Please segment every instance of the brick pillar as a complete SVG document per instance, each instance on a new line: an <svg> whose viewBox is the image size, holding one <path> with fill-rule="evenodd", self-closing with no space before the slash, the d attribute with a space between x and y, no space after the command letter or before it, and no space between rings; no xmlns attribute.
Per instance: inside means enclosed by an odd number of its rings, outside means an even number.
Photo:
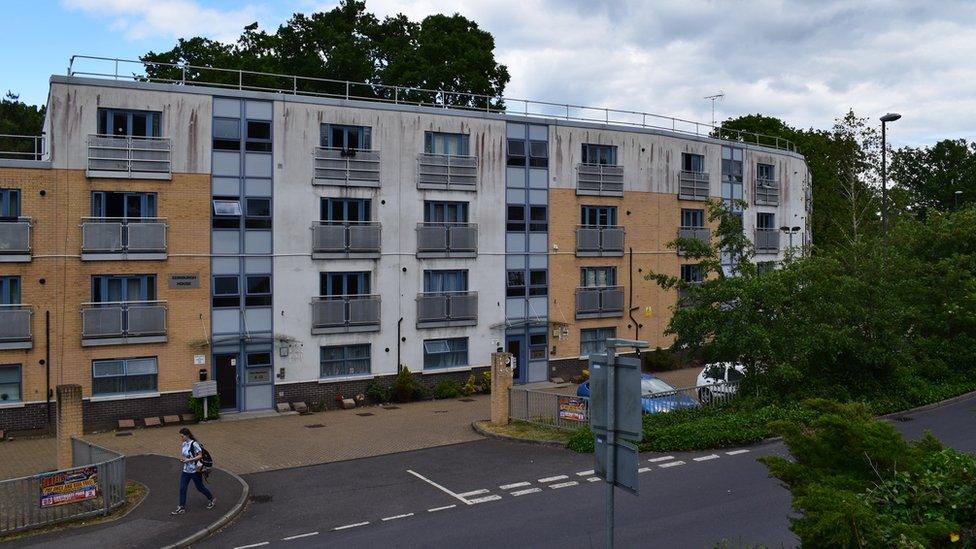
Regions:
<svg viewBox="0 0 976 549"><path fill-rule="evenodd" d="M56 416L58 470L73 467L72 437L77 437L83 435L83 423L82 390L80 385L74 384L58 385L56 389Z"/></svg>
<svg viewBox="0 0 976 549"><path fill-rule="evenodd" d="M496 425L507 425L509 421L509 412L510 390L513 384L513 369L511 365L512 354L497 352L492 354L491 361L491 422Z"/></svg>

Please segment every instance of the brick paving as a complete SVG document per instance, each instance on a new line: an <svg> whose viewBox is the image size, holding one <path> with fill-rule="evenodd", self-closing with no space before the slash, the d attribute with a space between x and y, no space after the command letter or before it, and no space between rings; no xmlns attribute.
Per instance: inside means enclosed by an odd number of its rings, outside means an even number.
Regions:
<svg viewBox="0 0 976 549"><path fill-rule="evenodd" d="M218 466L240 474L311 465L427 448L482 439L470 428L473 421L488 418L490 405L488 395L476 395L469 403L458 399L428 401L396 405L398 409L371 407L297 415L266 417L236 421L221 421L189 426L195 435L212 454ZM0 443L0 478L16 477L53 469L56 462L54 438L16 440ZM132 430L132 435L119 437L114 431L85 435L87 441L130 455L149 453L175 455L179 449L178 425ZM315 429L307 425L323 425Z"/></svg>

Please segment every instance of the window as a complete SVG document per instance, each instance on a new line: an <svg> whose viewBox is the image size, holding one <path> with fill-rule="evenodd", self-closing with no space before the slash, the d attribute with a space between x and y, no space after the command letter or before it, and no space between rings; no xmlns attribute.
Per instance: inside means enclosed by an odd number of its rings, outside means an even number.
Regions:
<svg viewBox="0 0 976 549"><path fill-rule="evenodd" d="M538 334L531 334L529 337L529 360L546 360L547 344L547 337L545 333L540 333Z"/></svg>
<svg viewBox="0 0 976 549"><path fill-rule="evenodd" d="M506 293L507 297L521 297L526 295L525 271L520 270L511 270L507 272L507 282ZM528 296L543 296L547 295L548 286L547 283L547 271L543 269L539 270L529 270Z"/></svg>
<svg viewBox="0 0 976 549"><path fill-rule="evenodd" d="M543 296L547 295L547 271L543 269L541 270L529 270L529 296Z"/></svg>
<svg viewBox="0 0 976 549"><path fill-rule="evenodd" d="M696 284L703 282L703 273L701 265L697 264L682 264L680 267L681 271L680 274L683 281L687 283Z"/></svg>
<svg viewBox="0 0 976 549"><path fill-rule="evenodd" d="M215 216L236 216L238 217L242 215L240 201L236 200L213 200L213 211Z"/></svg>
<svg viewBox="0 0 976 549"><path fill-rule="evenodd" d="M580 280L580 286L584 288L605 287L616 286L616 267L610 266L604 267L582 267L580 270L581 275Z"/></svg>
<svg viewBox="0 0 976 549"><path fill-rule="evenodd" d="M507 217L506 230L510 232L525 232L526 227L525 210L525 206L519 205L507 205Z"/></svg>
<svg viewBox="0 0 976 549"><path fill-rule="evenodd" d="M424 293L431 293L464 292L468 290L468 270L424 270Z"/></svg>
<svg viewBox="0 0 976 549"><path fill-rule="evenodd" d="M234 274L229 276L213 276L213 292L212 304L214 308L227 307L240 307L239 277Z"/></svg>
<svg viewBox="0 0 976 549"><path fill-rule="evenodd" d="M547 206L532 206L529 208L530 212L530 219L529 228L530 232L545 232L548 230L547 215Z"/></svg>
<svg viewBox="0 0 976 549"><path fill-rule="evenodd" d="M586 164L617 165L617 147L610 145L588 144L582 144L582 152L581 163Z"/></svg>
<svg viewBox="0 0 976 549"><path fill-rule="evenodd" d="M247 198L245 201L245 228L252 229L267 229L272 227L271 198Z"/></svg>
<svg viewBox="0 0 976 549"><path fill-rule="evenodd" d="M526 293L525 272L521 270L511 270L507 272L506 297L524 297Z"/></svg>
<svg viewBox="0 0 976 549"><path fill-rule="evenodd" d="M321 198L321 220L329 222L333 224L340 224L370 221L371 200L367 199L341 198Z"/></svg>
<svg viewBox="0 0 976 549"><path fill-rule="evenodd" d="M682 170L687 172L702 173L704 172L704 157L703 155L688 153L682 153Z"/></svg>
<svg viewBox="0 0 976 549"><path fill-rule="evenodd" d="M756 263L757 273L762 274L769 273L775 271L776 263L775 261L761 261Z"/></svg>
<svg viewBox="0 0 976 549"><path fill-rule="evenodd" d="M526 166L526 154L525 141L522 139L515 139L509 138L507 141L507 166Z"/></svg>
<svg viewBox="0 0 976 549"><path fill-rule="evenodd" d="M617 219L617 208L614 206L581 206L581 225L596 226L615 226Z"/></svg>
<svg viewBox="0 0 976 549"><path fill-rule="evenodd" d="M468 202L429 201L425 201L424 206L424 222L429 223L468 223Z"/></svg>
<svg viewBox="0 0 976 549"><path fill-rule="evenodd" d="M364 126L336 125L337 124L322 124L320 127L320 143L322 147L326 147L346 150L357 149L371 149L371 128Z"/></svg>
<svg viewBox="0 0 976 549"><path fill-rule="evenodd" d="M22 400L22 377L20 364L14 364L10 365L0 365L0 404L7 403L18 402Z"/></svg>
<svg viewBox="0 0 976 549"><path fill-rule="evenodd" d="M248 275L246 278L246 287L245 306L254 307L259 307L270 306L272 301L271 288L271 275Z"/></svg>
<svg viewBox="0 0 976 549"><path fill-rule="evenodd" d="M757 215L757 229L776 229L775 222L775 214L766 212L758 212Z"/></svg>
<svg viewBox="0 0 976 549"><path fill-rule="evenodd" d="M429 132L425 132L425 153L429 154L450 155L469 155L469 136L465 134L455 133Z"/></svg>
<svg viewBox="0 0 976 549"><path fill-rule="evenodd" d="M246 123L247 137L245 145L246 150L252 152L270 152L272 149L271 135L272 136L271 121L260 121L248 120Z"/></svg>
<svg viewBox="0 0 976 549"><path fill-rule="evenodd" d="M468 366L468 338L453 338L449 339L424 340L424 370L430 370L448 368L464 367Z"/></svg>
<svg viewBox="0 0 976 549"><path fill-rule="evenodd" d="M157 217L157 193L128 192L115 192L93 191L91 195L91 217L106 218L125 218L132 219Z"/></svg>
<svg viewBox="0 0 976 549"><path fill-rule="evenodd" d="M700 209L681 209L681 227L686 228L704 228L704 210Z"/></svg>
<svg viewBox="0 0 976 549"><path fill-rule="evenodd" d="M548 157L547 142L542 140L533 140L529 142L529 149L530 155L529 162L529 166L543 168L548 167Z"/></svg>
<svg viewBox="0 0 976 549"><path fill-rule="evenodd" d="M129 302L138 301L156 301L156 275L94 275L92 279L92 302L99 303Z"/></svg>
<svg viewBox="0 0 976 549"><path fill-rule="evenodd" d="M369 343L359 345L329 346L320 348L320 377L325 378L345 376L368 375L371 371L370 347Z"/></svg>
<svg viewBox="0 0 976 549"><path fill-rule="evenodd" d="M325 296L335 296L366 295L370 293L370 272L325 272L320 274L320 295Z"/></svg>
<svg viewBox="0 0 976 549"><path fill-rule="evenodd" d="M20 189L0 189L0 218L7 219L17 219L20 215Z"/></svg>
<svg viewBox="0 0 976 549"><path fill-rule="evenodd" d="M215 118L213 120L213 148L217 150L225 150L240 151L241 132L239 119L233 118Z"/></svg>
<svg viewBox="0 0 976 549"><path fill-rule="evenodd" d="M98 121L98 134L103 135L143 137L159 137L161 133L161 112L100 108L97 113Z"/></svg>
<svg viewBox="0 0 976 549"><path fill-rule="evenodd" d="M21 304L21 281L19 276L0 276L0 305L17 305Z"/></svg>
<svg viewBox="0 0 976 549"><path fill-rule="evenodd" d="M581 357L586 357L592 354L600 354L606 352L606 340L616 337L616 327L605 328L580 329L580 353Z"/></svg>
<svg viewBox="0 0 976 549"><path fill-rule="evenodd" d="M253 351L249 350L245 355L246 361L246 384L251 385L266 384L271 383L271 367L272 365L271 352L267 350L263 350Z"/></svg>
<svg viewBox="0 0 976 549"><path fill-rule="evenodd" d="M157 391L157 361L155 357L139 358L104 360L97 360L92 362L92 373L93 377L92 390L93 395L116 395L151 392Z"/></svg>
<svg viewBox="0 0 976 549"><path fill-rule="evenodd" d="M757 178L762 182L771 182L775 180L775 169L774 165L761 163L757 163Z"/></svg>

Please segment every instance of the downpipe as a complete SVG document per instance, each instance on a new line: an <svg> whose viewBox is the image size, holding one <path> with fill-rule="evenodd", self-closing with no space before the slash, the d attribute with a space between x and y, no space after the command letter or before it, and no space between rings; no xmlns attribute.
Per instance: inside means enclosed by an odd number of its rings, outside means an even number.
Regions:
<svg viewBox="0 0 976 549"><path fill-rule="evenodd" d="M633 276L633 248L629 246L629 310L628 315L631 321L634 325L635 333L634 340L640 340L639 333L640 325L634 317L633 314L639 307L635 307L633 295L634 291Z"/></svg>
<svg viewBox="0 0 976 549"><path fill-rule="evenodd" d="M400 317L397 324L397 373L399 374L402 368L401 355L401 330L403 319L403 317Z"/></svg>

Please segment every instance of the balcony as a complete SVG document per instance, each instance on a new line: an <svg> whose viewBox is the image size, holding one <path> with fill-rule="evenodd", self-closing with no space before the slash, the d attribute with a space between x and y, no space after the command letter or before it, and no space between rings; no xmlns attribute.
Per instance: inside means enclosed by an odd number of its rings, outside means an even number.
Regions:
<svg viewBox="0 0 976 549"><path fill-rule="evenodd" d="M677 235L679 239L698 239L707 245L710 241L710 229L706 227L694 226L680 226ZM683 252L682 249L678 247L677 251L680 256Z"/></svg>
<svg viewBox="0 0 976 549"><path fill-rule="evenodd" d="M380 308L381 300L379 295L371 295L364 294L356 295L318 296L311 301L312 317L312 324L311 331L312 335L354 332L371 332L380 330Z"/></svg>
<svg viewBox="0 0 976 549"><path fill-rule="evenodd" d="M321 185L351 187L380 187L380 151L364 149L346 149L327 147L316 147L313 151L313 185Z"/></svg>
<svg viewBox="0 0 976 549"><path fill-rule="evenodd" d="M780 230L773 228L757 228L755 231L755 245L757 253L766 254L778 254L780 245Z"/></svg>
<svg viewBox="0 0 976 549"><path fill-rule="evenodd" d="M81 259L86 261L101 260L162 260L167 258L167 224L163 218L83 218L81 226L82 234L82 250Z"/></svg>
<svg viewBox="0 0 976 549"><path fill-rule="evenodd" d="M468 291L454 292L419 293L417 297L417 328L430 328L452 326L472 326L477 324L478 292Z"/></svg>
<svg viewBox="0 0 976 549"><path fill-rule="evenodd" d="M171 142L170 138L154 137L134 137L92 134L88 136L88 161L86 175L91 178L96 177L138 179L171 179Z"/></svg>
<svg viewBox="0 0 976 549"><path fill-rule="evenodd" d="M472 191L477 191L478 156L462 155L419 154L418 159L418 170L417 189Z"/></svg>
<svg viewBox="0 0 976 549"><path fill-rule="evenodd" d="M0 220L0 263L7 262L31 262L31 255L30 237L31 227L31 218L21 217L16 219Z"/></svg>
<svg viewBox="0 0 976 549"><path fill-rule="evenodd" d="M478 225L471 223L419 223L417 227L417 258L472 258L477 256L478 244Z"/></svg>
<svg viewBox="0 0 976 549"><path fill-rule="evenodd" d="M779 182L775 180L758 178L755 182L754 189L754 201L755 205L779 206Z"/></svg>
<svg viewBox="0 0 976 549"><path fill-rule="evenodd" d="M32 339L31 322L33 310L32 305L21 305L0 305L0 350L13 349L32 349Z"/></svg>
<svg viewBox="0 0 976 549"><path fill-rule="evenodd" d="M126 302L103 302L82 304L82 346L96 346L143 343L159 343L168 341L166 324L167 310L165 301L128 301Z"/></svg>
<svg viewBox="0 0 976 549"><path fill-rule="evenodd" d="M607 226L581 225L577 227L577 235L576 255L580 257L591 257L624 256L624 228L619 226Z"/></svg>
<svg viewBox="0 0 976 549"><path fill-rule="evenodd" d="M681 171L679 174L679 190L678 195L679 199L704 201L708 199L710 190L710 183L709 174L704 172Z"/></svg>
<svg viewBox="0 0 976 549"><path fill-rule="evenodd" d="M312 226L312 259L332 259L355 258L379 259L381 249L381 225L377 222L326 222L322 221Z"/></svg>
<svg viewBox="0 0 976 549"><path fill-rule="evenodd" d="M592 164L580 163L577 167L577 195L602 196L610 196L623 197L623 166L615 165Z"/></svg>
<svg viewBox="0 0 976 549"><path fill-rule="evenodd" d="M703 283L700 281L695 282L687 282L692 286L689 288L677 288L678 301L677 304L679 308L693 305L692 296L692 289L699 287Z"/></svg>
<svg viewBox="0 0 976 549"><path fill-rule="evenodd" d="M623 316L624 293L622 286L609 286L605 287L581 287L576 290L576 319L593 318L618 317Z"/></svg>

